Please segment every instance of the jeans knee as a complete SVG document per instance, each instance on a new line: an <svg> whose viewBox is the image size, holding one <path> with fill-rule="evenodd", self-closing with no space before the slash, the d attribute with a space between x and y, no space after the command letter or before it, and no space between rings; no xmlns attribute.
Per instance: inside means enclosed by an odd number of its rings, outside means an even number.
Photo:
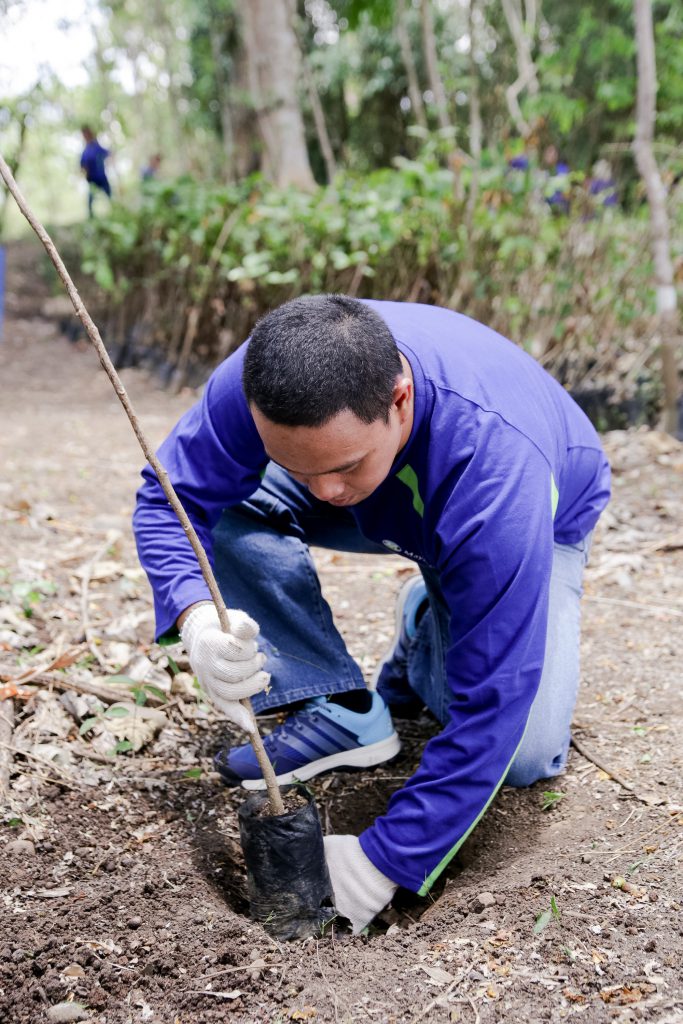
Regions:
<svg viewBox="0 0 683 1024"><path fill-rule="evenodd" d="M511 767L505 779L505 785L517 788L524 788L532 785L544 776L540 774L538 765L531 762L521 762L515 761Z"/></svg>
<svg viewBox="0 0 683 1024"><path fill-rule="evenodd" d="M549 779L559 774L565 766L568 747L568 741L561 753L540 750L536 751L520 751L511 766L505 779L505 785L520 788L528 787L543 779Z"/></svg>

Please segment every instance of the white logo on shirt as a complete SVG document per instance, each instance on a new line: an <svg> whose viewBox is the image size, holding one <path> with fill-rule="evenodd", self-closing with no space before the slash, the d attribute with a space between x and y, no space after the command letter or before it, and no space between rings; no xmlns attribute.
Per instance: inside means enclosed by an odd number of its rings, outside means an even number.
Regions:
<svg viewBox="0 0 683 1024"><path fill-rule="evenodd" d="M386 548L395 553L403 556L420 563L430 566L430 563L422 556L411 551L402 549L396 542L386 539L380 541Z"/></svg>

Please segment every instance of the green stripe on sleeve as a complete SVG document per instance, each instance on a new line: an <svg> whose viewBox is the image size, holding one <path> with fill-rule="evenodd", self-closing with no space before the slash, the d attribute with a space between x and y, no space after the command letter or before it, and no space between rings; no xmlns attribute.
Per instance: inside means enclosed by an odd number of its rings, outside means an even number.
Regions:
<svg viewBox="0 0 683 1024"><path fill-rule="evenodd" d="M550 480L551 484L551 507L552 517L554 521L559 501L559 493L552 471Z"/></svg>
<svg viewBox="0 0 683 1024"><path fill-rule="evenodd" d="M413 496L413 506L415 510L420 517L424 517L424 503L421 497L419 490L418 478L414 470L410 465L406 464L395 476L409 488Z"/></svg>
<svg viewBox="0 0 683 1024"><path fill-rule="evenodd" d="M489 807L501 786L519 750L524 738L524 734L504 771L504 772L481 811L464 834L444 857L426 879L417 894L421 896L425 896L439 876L447 866L478 824Z"/></svg>

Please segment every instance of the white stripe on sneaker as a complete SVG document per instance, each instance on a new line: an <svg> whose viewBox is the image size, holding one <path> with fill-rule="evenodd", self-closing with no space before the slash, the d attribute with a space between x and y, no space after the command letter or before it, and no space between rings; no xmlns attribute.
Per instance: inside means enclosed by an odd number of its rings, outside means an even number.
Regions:
<svg viewBox="0 0 683 1024"><path fill-rule="evenodd" d="M293 771L276 776L279 786L308 780L323 772L336 768L353 767L365 768L375 766L395 756L401 750L401 742L395 730L389 737L376 743L358 747L313 761ZM249 791L266 789L264 779L246 779L241 782L241 786Z"/></svg>

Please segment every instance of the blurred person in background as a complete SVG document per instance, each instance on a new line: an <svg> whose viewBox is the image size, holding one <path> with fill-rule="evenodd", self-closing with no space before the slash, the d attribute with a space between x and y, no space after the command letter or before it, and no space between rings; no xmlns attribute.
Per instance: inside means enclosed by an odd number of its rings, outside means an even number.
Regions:
<svg viewBox="0 0 683 1024"><path fill-rule="evenodd" d="M157 179L162 160L160 153L155 153L150 157L147 165L143 169L141 173L141 179L143 182L156 180Z"/></svg>
<svg viewBox="0 0 683 1024"><path fill-rule="evenodd" d="M600 159L593 165L592 174L587 183L589 195L596 197L596 201L604 207L612 207L618 205L619 200L616 183L610 163L604 159Z"/></svg>
<svg viewBox="0 0 683 1024"><path fill-rule="evenodd" d="M111 199L111 187L106 173L105 162L111 153L99 143L95 134L89 126L84 125L81 130L85 144L80 160L80 167L89 185L88 200L88 216L93 217L93 209L94 197L99 189Z"/></svg>
<svg viewBox="0 0 683 1024"><path fill-rule="evenodd" d="M542 161L545 172L544 198L547 204L557 213L569 214L570 206L570 169L568 163L561 158L557 148L553 143L544 148Z"/></svg>

